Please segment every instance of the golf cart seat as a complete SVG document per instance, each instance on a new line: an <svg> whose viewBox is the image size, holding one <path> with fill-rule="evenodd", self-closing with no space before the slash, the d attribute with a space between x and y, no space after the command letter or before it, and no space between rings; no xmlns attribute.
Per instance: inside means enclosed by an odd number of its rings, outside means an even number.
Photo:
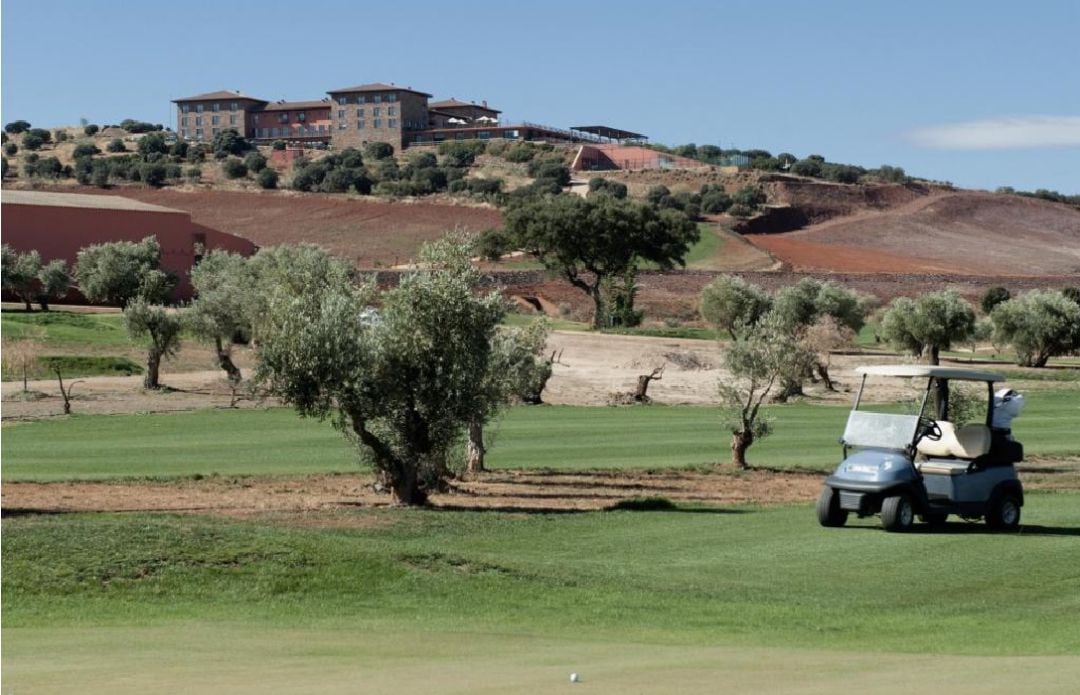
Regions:
<svg viewBox="0 0 1080 695"><path fill-rule="evenodd" d="M951 422L938 419L937 424L942 432L939 440L933 441L925 437L920 440L917 445L917 451L928 459L949 458L964 459L968 461L976 459L989 453L991 448L991 431L986 425L972 423L964 425L957 430Z"/></svg>

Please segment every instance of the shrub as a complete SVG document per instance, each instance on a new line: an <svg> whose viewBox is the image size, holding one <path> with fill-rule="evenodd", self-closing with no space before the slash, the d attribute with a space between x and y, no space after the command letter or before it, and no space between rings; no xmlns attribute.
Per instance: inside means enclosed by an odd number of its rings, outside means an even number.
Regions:
<svg viewBox="0 0 1080 695"><path fill-rule="evenodd" d="M150 133L145 135L138 141L137 148L138 153L145 158L155 154L163 154L167 153L168 147L163 136L159 133Z"/></svg>
<svg viewBox="0 0 1080 695"><path fill-rule="evenodd" d="M790 171L798 175L810 177L820 177L822 170L822 163L814 159L807 158L794 163L790 168Z"/></svg>
<svg viewBox="0 0 1080 695"><path fill-rule="evenodd" d="M589 194L602 194L611 196L620 199L625 199L628 194L628 189L625 184L599 177L595 177L589 180Z"/></svg>
<svg viewBox="0 0 1080 695"><path fill-rule="evenodd" d="M125 119L120 122L119 127L127 132L135 134L152 132L162 130L162 128L153 124L133 119Z"/></svg>
<svg viewBox="0 0 1080 695"><path fill-rule="evenodd" d="M991 317L994 327L994 339L997 344L1007 343L1013 347L1019 365L1034 367L1045 367L1050 357L1066 354L1080 349L1080 306L1059 291L1031 291L1018 298L1005 301L994 308Z"/></svg>
<svg viewBox="0 0 1080 695"><path fill-rule="evenodd" d="M106 150L111 153L116 153L127 152L126 147L122 139L116 138L109 142L110 143L106 146Z"/></svg>
<svg viewBox="0 0 1080 695"><path fill-rule="evenodd" d="M92 168L91 175L91 184L100 188L106 188L109 184L110 170L108 166L105 162L95 162L95 166Z"/></svg>
<svg viewBox="0 0 1080 695"><path fill-rule="evenodd" d="M701 198L701 210L708 214L719 214L728 211L734 202L731 197L726 192L722 190L711 190L703 194Z"/></svg>
<svg viewBox="0 0 1080 695"><path fill-rule="evenodd" d="M742 203L735 203L729 207L727 211L729 215L739 218L748 218L754 214L754 209Z"/></svg>
<svg viewBox="0 0 1080 695"><path fill-rule="evenodd" d="M64 168L60 161L55 157L47 157L45 158L35 159L25 164L24 168L24 172L28 177L49 178L55 179L60 178L64 175Z"/></svg>
<svg viewBox="0 0 1080 695"><path fill-rule="evenodd" d="M43 143L50 143L52 138L52 134L47 129L37 128L31 128L27 133L27 135L34 135L40 138Z"/></svg>
<svg viewBox="0 0 1080 695"><path fill-rule="evenodd" d="M996 286L988 289L982 297L980 304L982 310L984 314L989 315L997 305L1011 299L1011 293L1007 288L1000 286Z"/></svg>
<svg viewBox="0 0 1080 695"><path fill-rule="evenodd" d="M365 157L375 160L380 160L387 159L393 156L394 152L394 148L389 143L379 142L374 142L366 145L363 152Z"/></svg>
<svg viewBox="0 0 1080 695"><path fill-rule="evenodd" d="M4 129L5 133L16 134L27 132L31 128L31 124L24 120L19 120L12 122L5 125Z"/></svg>
<svg viewBox="0 0 1080 695"><path fill-rule="evenodd" d="M201 167L197 166L192 166L187 169L185 173L186 178L191 182L196 183L201 180L202 171Z"/></svg>
<svg viewBox="0 0 1080 695"><path fill-rule="evenodd" d="M45 142L41 137L32 133L28 133L23 136L22 143L23 149L31 151L39 150Z"/></svg>
<svg viewBox="0 0 1080 695"><path fill-rule="evenodd" d="M273 169L265 167L258 172L256 177L256 181L259 186L264 189L276 189L279 178L278 173Z"/></svg>
<svg viewBox="0 0 1080 695"><path fill-rule="evenodd" d="M475 162L476 157L486 151L486 143L474 139L473 141L457 141L440 143L439 152L444 155L444 162L445 166L462 168L472 166Z"/></svg>
<svg viewBox="0 0 1080 695"><path fill-rule="evenodd" d="M70 139L70 137L66 131L57 129L53 134L53 138L55 142L64 142Z"/></svg>
<svg viewBox="0 0 1080 695"><path fill-rule="evenodd" d="M530 162L535 157L536 151L532 146L525 143L516 143L505 150L503 158L509 162L520 163Z"/></svg>
<svg viewBox="0 0 1080 695"><path fill-rule="evenodd" d="M13 142L8 142L4 147L4 153L10 156L15 155L18 151L18 146Z"/></svg>
<svg viewBox="0 0 1080 695"><path fill-rule="evenodd" d="M539 181L542 180L550 181L561 187L569 185L571 177L568 169L561 158L547 158L540 160L533 160L529 165L529 174Z"/></svg>
<svg viewBox="0 0 1080 695"><path fill-rule="evenodd" d="M272 149L276 151L282 151L286 149L286 143L282 140L275 140L272 144Z"/></svg>
<svg viewBox="0 0 1080 695"><path fill-rule="evenodd" d="M190 147L188 143L182 140L178 140L169 147L169 155L178 159L182 159L187 158Z"/></svg>
<svg viewBox="0 0 1080 695"><path fill-rule="evenodd" d="M248 173L248 169L244 162L235 157L230 157L223 162L222 166L222 170L225 176L229 179L237 179L245 177Z"/></svg>
<svg viewBox="0 0 1080 695"><path fill-rule="evenodd" d="M85 135L92 136L96 134L100 129L98 125L90 124L85 126L83 130Z"/></svg>
<svg viewBox="0 0 1080 695"><path fill-rule="evenodd" d="M100 154L100 150L95 145L88 143L84 143L77 145L73 151L73 157L77 159L84 157L91 157L95 155Z"/></svg>
<svg viewBox="0 0 1080 695"><path fill-rule="evenodd" d="M165 165L161 163L144 163L138 168L139 180L150 186L159 187L163 185L168 177L169 173Z"/></svg>
<svg viewBox="0 0 1080 695"><path fill-rule="evenodd" d="M766 197L763 191L754 187L749 185L743 187L737 191L733 197L733 202L737 204L741 204L752 208L758 206L766 201Z"/></svg>
<svg viewBox="0 0 1080 695"><path fill-rule="evenodd" d="M230 128L220 132L214 136L211 142L210 147L216 159L224 159L231 155L241 155L252 149L253 146L246 140L234 129Z"/></svg>
<svg viewBox="0 0 1080 695"><path fill-rule="evenodd" d="M257 151L252 151L244 158L244 163L249 171L257 173L265 169L267 165L267 158Z"/></svg>

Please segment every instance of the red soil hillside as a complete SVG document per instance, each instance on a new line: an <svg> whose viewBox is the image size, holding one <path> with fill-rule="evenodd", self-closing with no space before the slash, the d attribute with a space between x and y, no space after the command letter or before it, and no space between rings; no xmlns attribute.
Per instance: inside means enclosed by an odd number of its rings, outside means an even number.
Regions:
<svg viewBox="0 0 1080 695"><path fill-rule="evenodd" d="M748 235L749 239L795 269L822 270L840 272L943 273L967 275L1052 276L1080 275L1080 210L1066 205L1016 196L967 191L947 192L935 189L919 196L898 195L892 200L869 207L792 232Z"/></svg>
<svg viewBox="0 0 1080 695"><path fill-rule="evenodd" d="M499 212L492 208L447 203L363 200L334 196L285 192L239 192L167 188L159 190L135 187L120 187L104 191L83 186L78 192L118 195L189 212L196 223L242 236L263 247L284 243L310 242L319 244L334 253L351 259L360 267L390 266L411 260L422 242L440 237L444 232L458 228L476 233L502 224Z"/></svg>

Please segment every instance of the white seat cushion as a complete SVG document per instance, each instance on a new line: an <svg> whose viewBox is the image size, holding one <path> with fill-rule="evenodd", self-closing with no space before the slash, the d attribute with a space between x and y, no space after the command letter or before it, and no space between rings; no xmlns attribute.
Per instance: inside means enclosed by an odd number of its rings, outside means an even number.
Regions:
<svg viewBox="0 0 1080 695"><path fill-rule="evenodd" d="M937 441L932 441L924 437L917 445L917 451L927 457L932 458L939 458L952 457L971 460L988 453L990 448L990 432L987 426L979 424L967 424L956 430L951 422L945 421L936 421L942 432L941 438Z"/></svg>

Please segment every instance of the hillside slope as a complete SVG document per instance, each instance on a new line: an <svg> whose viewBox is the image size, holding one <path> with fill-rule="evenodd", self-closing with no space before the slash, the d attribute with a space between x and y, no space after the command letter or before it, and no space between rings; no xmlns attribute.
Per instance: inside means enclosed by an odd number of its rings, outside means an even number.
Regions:
<svg viewBox="0 0 1080 695"><path fill-rule="evenodd" d="M883 209L852 210L853 214L833 218L797 231L774 234L751 234L746 237L795 269L847 272L920 272L980 275L1033 276L1080 274L1080 210L1066 205L1017 196L968 191L934 191Z"/></svg>

